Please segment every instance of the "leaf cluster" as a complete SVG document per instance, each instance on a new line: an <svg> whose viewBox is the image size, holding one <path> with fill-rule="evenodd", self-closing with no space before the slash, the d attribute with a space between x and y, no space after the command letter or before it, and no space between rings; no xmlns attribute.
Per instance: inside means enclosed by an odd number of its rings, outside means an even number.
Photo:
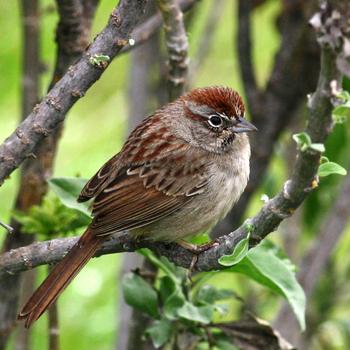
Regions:
<svg viewBox="0 0 350 350"><path fill-rule="evenodd" d="M48 239L59 236L67 236L76 233L77 230L88 225L90 221L90 216L87 205L83 204L77 203L76 198L80 191L86 180L79 178L54 178L49 181L50 189L54 192L46 195L41 204L37 205L31 207L28 212L15 211L14 218L22 225L22 232L32 234L38 234L41 239Z"/></svg>
<svg viewBox="0 0 350 350"><path fill-rule="evenodd" d="M234 299L242 301L232 289L222 289L214 287L206 282L215 272L203 273L194 276L193 284L189 282L185 270L170 263L166 258L156 256L151 250L141 248L140 253L160 270L155 283L149 283L139 271L127 274L123 281L123 290L125 299L128 304L151 317L153 322L144 335L151 338L153 345L157 348L167 345L174 345L184 335L193 342L187 347L199 350L210 344L213 349L235 349L232 340L228 338L218 322L219 317L227 314L230 300ZM304 328L305 297L302 289L295 278L295 269L284 253L270 242L265 242L257 247L248 251L248 236L241 244L236 247L233 253L220 259L221 263L228 267L224 272L240 273L246 276L287 299L291 306L302 328Z"/></svg>

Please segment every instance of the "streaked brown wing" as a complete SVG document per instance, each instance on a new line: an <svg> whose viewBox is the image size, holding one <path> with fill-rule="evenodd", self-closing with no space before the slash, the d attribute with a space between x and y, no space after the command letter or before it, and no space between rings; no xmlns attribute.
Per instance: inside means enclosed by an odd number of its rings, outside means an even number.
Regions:
<svg viewBox="0 0 350 350"><path fill-rule="evenodd" d="M170 214L183 206L188 199L184 196L168 196L154 187L146 189L141 178L135 174L131 176L125 176L121 181L118 177L108 188L102 192L96 197L93 208L94 219L91 225L93 232L97 235L106 235L120 231L144 226Z"/></svg>
<svg viewBox="0 0 350 350"><path fill-rule="evenodd" d="M112 177L113 172L117 173L118 170L117 167L119 164L119 153L114 156L105 163L98 171L85 185L80 194L78 198L78 202L83 202L89 200L94 197L105 188L108 184Z"/></svg>
<svg viewBox="0 0 350 350"><path fill-rule="evenodd" d="M94 219L91 225L94 233L98 235L104 235L123 230L141 227L158 220L172 213L180 208L186 203L191 200L194 195L201 193L208 180L204 173L206 162L204 156L192 162L186 161L187 155L185 151L180 159L179 153L161 160L134 166L125 169L97 195L93 204L93 213Z"/></svg>

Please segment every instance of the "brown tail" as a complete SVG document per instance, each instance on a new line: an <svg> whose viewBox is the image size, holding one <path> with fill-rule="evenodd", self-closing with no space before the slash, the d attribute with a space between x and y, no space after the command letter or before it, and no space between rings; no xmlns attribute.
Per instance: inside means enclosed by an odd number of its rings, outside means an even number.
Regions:
<svg viewBox="0 0 350 350"><path fill-rule="evenodd" d="M92 234L88 228L83 235L64 258L64 259L57 264L48 276L27 302L19 314L17 319L25 319L25 327L29 328L45 311L58 297L91 258L100 246L102 242L102 239Z"/></svg>

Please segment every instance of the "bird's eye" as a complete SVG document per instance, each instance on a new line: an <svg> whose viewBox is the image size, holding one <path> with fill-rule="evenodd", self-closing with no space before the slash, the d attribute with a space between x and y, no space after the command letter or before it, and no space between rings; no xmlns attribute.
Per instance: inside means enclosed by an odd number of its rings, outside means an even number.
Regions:
<svg viewBox="0 0 350 350"><path fill-rule="evenodd" d="M213 127L217 128L223 125L223 121L221 117L217 115L211 115L208 120L208 123Z"/></svg>

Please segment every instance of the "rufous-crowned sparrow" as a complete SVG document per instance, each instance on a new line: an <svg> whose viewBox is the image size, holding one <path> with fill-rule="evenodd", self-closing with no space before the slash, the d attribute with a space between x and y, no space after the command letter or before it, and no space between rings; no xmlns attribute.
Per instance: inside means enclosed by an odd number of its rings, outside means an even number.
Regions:
<svg viewBox="0 0 350 350"><path fill-rule="evenodd" d="M27 328L48 308L93 255L109 235L126 230L133 236L163 241L174 241L209 230L227 213L240 196L246 186L249 174L250 145L246 133L257 129L244 118L244 105L238 93L228 87L210 87L196 89L161 108L141 123L131 134L120 152L110 159L91 179L84 187L78 199L82 202L93 198L92 212L93 220L79 241L54 269L25 305L18 317L25 320Z"/></svg>

